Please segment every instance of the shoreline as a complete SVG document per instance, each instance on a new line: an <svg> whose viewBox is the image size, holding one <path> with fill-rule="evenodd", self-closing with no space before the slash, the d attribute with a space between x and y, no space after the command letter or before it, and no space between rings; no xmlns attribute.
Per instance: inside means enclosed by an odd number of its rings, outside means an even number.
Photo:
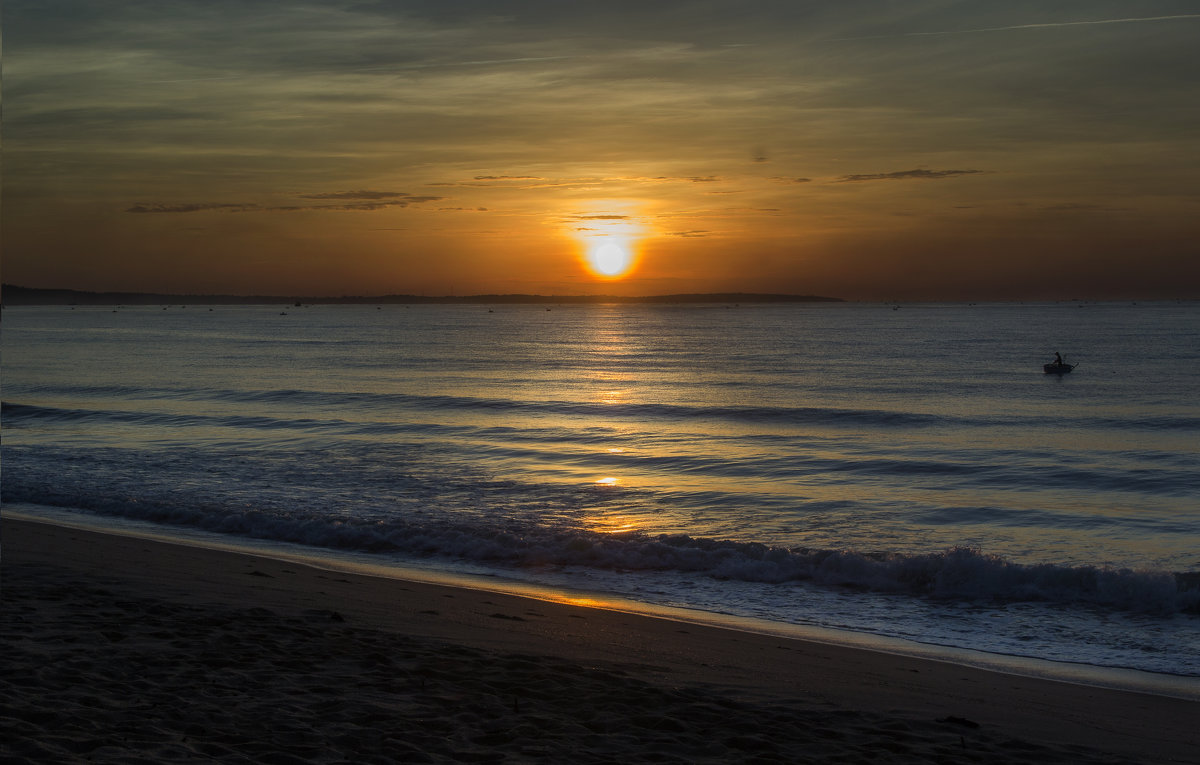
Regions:
<svg viewBox="0 0 1200 765"><path fill-rule="evenodd" d="M351 573L368 577L492 592L546 602L582 604L590 608L752 634L896 655L1042 680L1169 697L1200 702L1200 677L1184 674L1151 672L1135 668L1060 661L1016 654L1004 654L885 635L812 625L786 623L699 609L654 604L604 592L571 590L483 573L467 573L356 560L354 554L321 548L316 551L291 542L274 542L234 537L188 527L160 527L150 522L124 518L108 518L99 522L96 517L57 508L18 504L4 508L8 519L54 525L89 531L287 561L336 573Z"/></svg>
<svg viewBox="0 0 1200 765"><path fill-rule="evenodd" d="M925 659L481 590L323 569L288 560L4 517L2 524L6 677L5 751L33 762L48 733L66 751L85 750L92 760L119 759L135 749L151 757L218 747L255 761L254 748L271 739L270 730L253 734L254 716L196 723L213 677L223 672L244 672L262 698L356 705L383 703L364 687L401 681L394 656L411 655L419 665L438 664L445 688L487 682L443 709L446 695L428 692L426 675L387 708L411 708L414 721L457 715L445 747L412 729L405 740L427 761L451 761L454 751L475 751L485 761L551 761L568 754L580 761L639 760L639 752L679 753L678 761L722 761L751 752L817 760L892 752L898 762L954 756L966 749L983 761L1200 762L1199 702L1034 678ZM131 662L202 637L235 647L228 655L184 651L176 658L189 672L158 681L142 670L120 696L111 676L122 657ZM153 733L139 732L140 745L121 748L88 722L88 709L112 716L121 697L126 707L140 698L156 698ZM338 747L350 719L341 719L337 733L320 733L289 755L301 761L332 761L316 753ZM55 651L73 656L64 688L32 664L31 655L53 662ZM34 700L56 705L87 729L59 731L49 708L20 717ZM393 722L355 723L360 745L382 728L399 730ZM282 724L317 725L304 717L313 704L300 704ZM752 730L754 721L792 716L792 724ZM714 739L714 727L736 719L740 727ZM288 668L319 653L332 661ZM95 622L97 613L112 622L102 630ZM536 714L539 725L523 727Z"/></svg>

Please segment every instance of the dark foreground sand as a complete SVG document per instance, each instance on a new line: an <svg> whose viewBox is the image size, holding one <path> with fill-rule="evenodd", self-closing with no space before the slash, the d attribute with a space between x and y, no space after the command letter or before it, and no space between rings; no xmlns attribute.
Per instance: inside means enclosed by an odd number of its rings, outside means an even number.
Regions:
<svg viewBox="0 0 1200 765"><path fill-rule="evenodd" d="M478 591L346 574L265 558L5 519L3 526L3 610L0 679L0 762L259 762L270 763L397 762L682 763L705 762L1061 762L1200 762L1200 703L997 674L940 663Z"/></svg>

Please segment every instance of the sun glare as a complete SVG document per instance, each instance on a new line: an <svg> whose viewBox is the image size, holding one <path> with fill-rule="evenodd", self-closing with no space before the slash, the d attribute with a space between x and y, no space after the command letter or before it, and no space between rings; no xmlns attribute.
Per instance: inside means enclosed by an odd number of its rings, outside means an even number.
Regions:
<svg viewBox="0 0 1200 765"><path fill-rule="evenodd" d="M619 199L598 199L582 203L580 208L564 216L563 221L573 227L568 233L577 241L578 247L574 253L583 269L596 281L614 281L627 278L637 269L642 257L640 243L648 233L644 222L646 215L641 211L642 203L637 200Z"/></svg>
<svg viewBox="0 0 1200 765"><path fill-rule="evenodd" d="M591 269L599 276L610 278L616 278L622 276L630 269L633 260L632 255L627 244L617 241L612 238L606 238L594 243L588 253L588 259Z"/></svg>

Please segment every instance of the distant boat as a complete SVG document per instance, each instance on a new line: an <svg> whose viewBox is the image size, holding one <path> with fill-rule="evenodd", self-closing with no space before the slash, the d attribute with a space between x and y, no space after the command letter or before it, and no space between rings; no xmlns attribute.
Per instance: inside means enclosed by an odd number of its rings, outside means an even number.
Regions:
<svg viewBox="0 0 1200 765"><path fill-rule="evenodd" d="M1044 374L1057 374L1059 375L1069 373L1074 369L1076 365L1057 362L1043 364Z"/></svg>

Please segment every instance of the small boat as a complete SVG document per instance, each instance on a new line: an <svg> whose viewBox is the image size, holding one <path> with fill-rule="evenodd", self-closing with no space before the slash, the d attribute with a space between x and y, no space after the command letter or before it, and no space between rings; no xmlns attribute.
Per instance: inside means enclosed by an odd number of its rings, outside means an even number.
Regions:
<svg viewBox="0 0 1200 765"><path fill-rule="evenodd" d="M1069 373L1074 369L1076 365L1056 362L1043 364L1044 373L1047 374L1060 374L1058 375Z"/></svg>

